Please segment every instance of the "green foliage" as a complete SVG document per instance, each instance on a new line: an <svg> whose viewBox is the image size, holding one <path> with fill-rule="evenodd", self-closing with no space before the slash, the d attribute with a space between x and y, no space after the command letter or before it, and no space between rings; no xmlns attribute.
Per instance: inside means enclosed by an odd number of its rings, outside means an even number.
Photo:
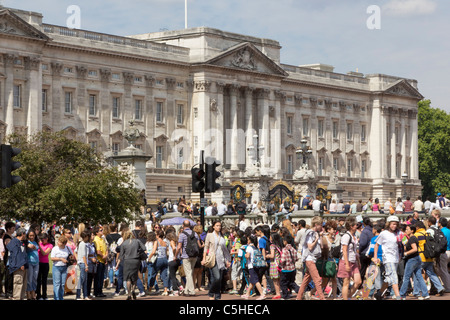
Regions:
<svg viewBox="0 0 450 320"><path fill-rule="evenodd" d="M120 222L131 217L139 208L140 204L139 192L134 187L133 179L128 174L118 171L116 167L105 166L101 158L88 145L78 141L68 139L61 133L49 133L41 132L30 137L15 135L9 137L10 144L23 150L17 157L17 161L22 162L22 167L14 172L22 177L22 181L11 188L0 190L0 209L3 216L22 220L50 222L54 221L99 222L107 223L113 221Z"/></svg>
<svg viewBox="0 0 450 320"><path fill-rule="evenodd" d="M450 178L450 115L443 110L432 108L430 100L424 100L419 102L418 107L418 137L419 159L419 178L421 179L423 187L423 196L429 196L432 201L438 192L450 194L450 188L449 184Z"/></svg>

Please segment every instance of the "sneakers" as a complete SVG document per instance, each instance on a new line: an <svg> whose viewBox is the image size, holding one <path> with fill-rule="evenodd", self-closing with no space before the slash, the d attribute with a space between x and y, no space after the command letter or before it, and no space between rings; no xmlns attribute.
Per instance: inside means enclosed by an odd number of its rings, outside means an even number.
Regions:
<svg viewBox="0 0 450 320"><path fill-rule="evenodd" d="M272 300L277 300L281 299L281 296L279 295L275 295L277 296L272 297Z"/></svg>
<svg viewBox="0 0 450 320"><path fill-rule="evenodd" d="M229 291L228 295L229 294L234 295L238 293L238 291L233 289L234 290Z"/></svg>
<svg viewBox="0 0 450 320"><path fill-rule="evenodd" d="M266 299L266 295L262 295L255 300L265 300Z"/></svg>
<svg viewBox="0 0 450 320"><path fill-rule="evenodd" d="M304 299L307 300L311 300L311 295L310 291L306 292L304 295Z"/></svg>
<svg viewBox="0 0 450 320"><path fill-rule="evenodd" d="M241 298L246 300L250 298L249 297L248 295L242 295Z"/></svg>
<svg viewBox="0 0 450 320"><path fill-rule="evenodd" d="M138 297L144 297L145 296L145 292L140 292L138 295Z"/></svg>
<svg viewBox="0 0 450 320"><path fill-rule="evenodd" d="M168 296L168 292L166 291L162 293L161 296Z"/></svg>
<svg viewBox="0 0 450 320"><path fill-rule="evenodd" d="M443 296L445 293L445 289L443 289L439 291L435 296Z"/></svg>
<svg viewBox="0 0 450 320"><path fill-rule="evenodd" d="M424 296L426 297L420 296L419 295L418 300L429 300L430 298L430 296Z"/></svg>

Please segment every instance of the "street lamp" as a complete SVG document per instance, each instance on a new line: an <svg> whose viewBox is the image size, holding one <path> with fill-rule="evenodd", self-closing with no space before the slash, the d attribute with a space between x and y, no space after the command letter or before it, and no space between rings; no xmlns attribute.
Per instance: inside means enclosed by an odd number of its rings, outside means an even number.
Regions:
<svg viewBox="0 0 450 320"><path fill-rule="evenodd" d="M299 160L302 158L302 164L307 166L307 160L311 157L312 153L312 148L309 146L307 146L307 142L306 138L301 139L301 143L300 147L298 147L296 151L297 157Z"/></svg>
<svg viewBox="0 0 450 320"><path fill-rule="evenodd" d="M401 177L402 179L404 192L404 196L403 196L406 201L407 194L406 191L406 184L408 180L408 174L405 172L404 172Z"/></svg>
<svg viewBox="0 0 450 320"><path fill-rule="evenodd" d="M259 144L259 137L256 133L254 136L253 134L253 145L249 146L247 149L249 153L249 155L254 161L254 165L259 168L261 165L261 158L264 151L264 146L260 145Z"/></svg>

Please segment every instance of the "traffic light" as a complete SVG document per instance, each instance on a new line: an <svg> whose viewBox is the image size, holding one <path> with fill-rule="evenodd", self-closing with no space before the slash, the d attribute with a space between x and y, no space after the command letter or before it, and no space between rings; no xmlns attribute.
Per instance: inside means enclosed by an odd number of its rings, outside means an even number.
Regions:
<svg viewBox="0 0 450 320"><path fill-rule="evenodd" d="M206 165L206 183L205 192L208 193L213 193L217 190L222 186L215 181L221 176L220 172L217 171L216 168L221 165L221 162L212 157L208 157L205 159Z"/></svg>
<svg viewBox="0 0 450 320"><path fill-rule="evenodd" d="M9 188L13 185L21 181L21 177L19 176L12 175L12 171L13 171L21 167L21 163L19 162L13 161L13 157L17 156L21 151L19 148L14 148L9 145L1 145L1 188Z"/></svg>
<svg viewBox="0 0 450 320"><path fill-rule="evenodd" d="M200 168L193 168L191 169L192 181L192 192L200 192L204 190L205 186L205 182L204 178L205 174L204 170Z"/></svg>

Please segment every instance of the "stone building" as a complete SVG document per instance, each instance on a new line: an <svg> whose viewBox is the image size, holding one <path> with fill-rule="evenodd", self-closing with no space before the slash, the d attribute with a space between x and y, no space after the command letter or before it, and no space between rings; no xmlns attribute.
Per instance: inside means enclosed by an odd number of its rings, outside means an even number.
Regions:
<svg viewBox="0 0 450 320"><path fill-rule="evenodd" d="M332 66L321 64L296 66L283 64L280 60L281 44L275 40L263 39L204 27L143 34L124 37L43 23L43 16L39 13L0 7L0 138L16 131L31 133L41 130L64 131L71 138L81 139L100 152L110 156L127 146L123 134L131 119L142 134L134 144L152 158L147 163L147 197L151 202L166 197L174 199L183 195L197 200L199 195L191 194L190 168L199 162L200 151L205 149L205 155L215 157L222 162L222 188L211 198L229 200L236 185L252 200L267 199L270 190L281 184L297 196L316 191L319 186L326 190L332 175L338 179L344 192L339 196L347 200L377 198L381 201L403 195L405 185L408 195L417 196L422 191L418 173L417 103L424 97L418 92L417 81L383 74L335 73ZM314 173L314 179L302 181L295 179L294 174L303 162L295 154L303 137L313 151L307 165ZM257 157L251 155L247 150L261 150ZM401 177L405 172L408 176L407 184L403 183ZM253 173L256 164L258 176Z"/></svg>

